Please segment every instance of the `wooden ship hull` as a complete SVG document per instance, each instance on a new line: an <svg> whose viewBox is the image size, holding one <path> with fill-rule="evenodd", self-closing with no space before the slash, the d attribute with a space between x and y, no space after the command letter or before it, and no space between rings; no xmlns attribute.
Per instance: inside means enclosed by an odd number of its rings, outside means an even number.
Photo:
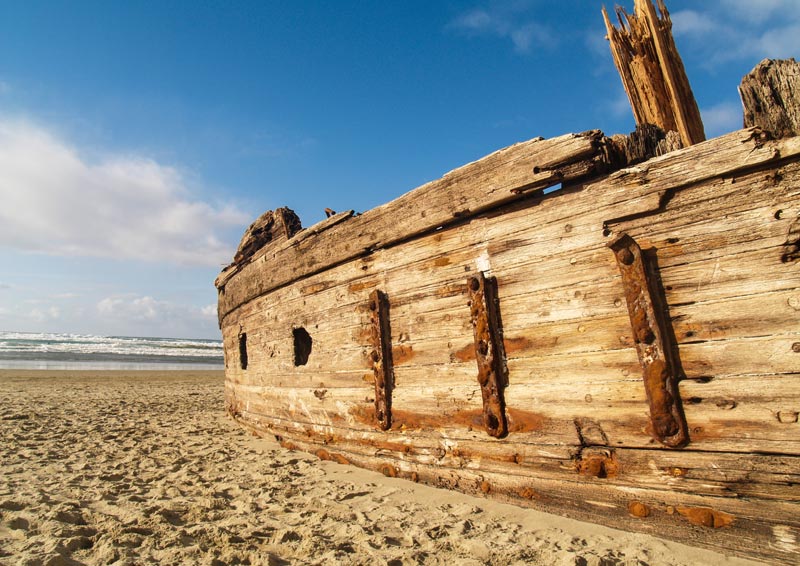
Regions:
<svg viewBox="0 0 800 566"><path fill-rule="evenodd" d="M305 231L286 208L264 215L254 231L263 240L218 278L220 320L225 349L227 408L236 420L257 434L274 435L288 448L436 486L498 497L524 506L749 556L796 560L800 533L800 325L800 137L772 140L758 128L750 128L620 169L614 142L596 131L520 143L497 152L364 214L341 213Z"/></svg>

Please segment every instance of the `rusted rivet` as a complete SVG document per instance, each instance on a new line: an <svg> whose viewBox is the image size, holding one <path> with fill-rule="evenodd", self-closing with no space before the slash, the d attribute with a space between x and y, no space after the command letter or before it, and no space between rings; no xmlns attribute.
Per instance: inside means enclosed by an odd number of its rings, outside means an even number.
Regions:
<svg viewBox="0 0 800 566"><path fill-rule="evenodd" d="M573 230L573 226L570 224L566 224L564 230L568 233L572 231Z"/></svg>
<svg viewBox="0 0 800 566"><path fill-rule="evenodd" d="M377 303L375 302L370 302L369 307L371 311L373 311L377 310Z"/></svg>
<svg viewBox="0 0 800 566"><path fill-rule="evenodd" d="M478 348L479 352L483 355L486 355L488 352L488 344L485 340L480 340L478 344Z"/></svg>
<svg viewBox="0 0 800 566"><path fill-rule="evenodd" d="M593 398L591 394L586 394L584 398L585 402L590 403L593 401Z"/></svg>
<svg viewBox="0 0 800 566"><path fill-rule="evenodd" d="M630 501L628 505L628 510L629 514L635 517L640 518L645 518L650 515L650 511L648 507L642 503L637 501Z"/></svg>
<svg viewBox="0 0 800 566"><path fill-rule="evenodd" d="M615 307L619 307L622 306L622 300L618 298L614 300L614 305Z"/></svg>
<svg viewBox="0 0 800 566"><path fill-rule="evenodd" d="M491 485L488 481L484 480L481 484L480 487L481 491L485 494L487 494L491 492Z"/></svg>
<svg viewBox="0 0 800 566"><path fill-rule="evenodd" d="M622 248L618 254L619 260L622 264L627 265L631 265L634 261L634 255L630 250L626 248Z"/></svg>
<svg viewBox="0 0 800 566"><path fill-rule="evenodd" d="M800 353L800 342L796 342L792 344L792 348L793 352L798 353Z"/></svg>
<svg viewBox="0 0 800 566"><path fill-rule="evenodd" d="M586 332L586 328L585 325L581 324L582 325L579 325L577 329L579 333L584 333Z"/></svg>
<svg viewBox="0 0 800 566"><path fill-rule="evenodd" d="M480 287L480 281L476 278L471 278L470 281L470 287L472 291L478 291Z"/></svg>
<svg viewBox="0 0 800 566"><path fill-rule="evenodd" d="M375 362L379 361L380 357L377 351L376 350L372 350L370 354L370 359L374 362Z"/></svg>

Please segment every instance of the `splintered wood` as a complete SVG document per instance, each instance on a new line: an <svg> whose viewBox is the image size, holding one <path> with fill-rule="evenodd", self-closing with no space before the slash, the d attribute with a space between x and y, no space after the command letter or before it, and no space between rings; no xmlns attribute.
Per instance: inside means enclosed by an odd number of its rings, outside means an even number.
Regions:
<svg viewBox="0 0 800 566"><path fill-rule="evenodd" d="M603 14L613 57L632 107L637 125L651 124L659 127L666 132L677 131L685 147L706 140L700 113L671 33L672 23L663 0L658 0L659 16L651 0L634 0L634 14L629 15L621 8L616 9L620 28L613 25L604 7Z"/></svg>
<svg viewBox="0 0 800 566"><path fill-rule="evenodd" d="M744 108L744 127L757 126L769 132L775 137L786 137L800 134L800 65L794 59L778 61L765 59L743 78L739 90Z"/></svg>

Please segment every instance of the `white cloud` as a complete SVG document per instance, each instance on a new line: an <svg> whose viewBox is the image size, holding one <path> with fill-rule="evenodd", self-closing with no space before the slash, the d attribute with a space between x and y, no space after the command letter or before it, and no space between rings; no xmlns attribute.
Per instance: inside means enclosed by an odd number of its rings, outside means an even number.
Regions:
<svg viewBox="0 0 800 566"><path fill-rule="evenodd" d="M61 310L57 307L51 306L48 308L36 308L30 311L28 315L30 318L37 322L51 322L60 319L61 315Z"/></svg>
<svg viewBox="0 0 800 566"><path fill-rule="evenodd" d="M706 65L712 68L717 64L733 61L749 61L753 66L763 58L782 58L795 57L800 51L800 3L796 0L762 0L756 3L749 0L719 0L715 2L704 3L699 9L678 11L672 15L674 35L685 39L704 60Z"/></svg>
<svg viewBox="0 0 800 566"><path fill-rule="evenodd" d="M249 217L231 206L214 206L193 198L181 173L175 168L136 155L111 155L95 163L88 162L70 145L42 127L20 120L0 118L0 216L0 246L22 251L71 256L87 256L217 266L227 263L233 255L233 244L224 241L223 232L232 228L239 230L247 223Z"/></svg>
<svg viewBox="0 0 800 566"><path fill-rule="evenodd" d="M191 323L193 321L198 322L217 321L217 304L200 307L176 303L169 301L157 299L151 296L129 295L116 295L104 298L97 302L96 311L101 317L132 322L164 323L173 322Z"/></svg>
<svg viewBox="0 0 800 566"><path fill-rule="evenodd" d="M552 44L555 40L554 34L546 27L531 19L521 14L527 7L525 3L513 3L509 5L493 4L486 9L477 8L464 13L453 20L447 27L470 35L492 35L498 37L510 39L516 51L520 53L530 53L535 45L545 45Z"/></svg>
<svg viewBox="0 0 800 566"><path fill-rule="evenodd" d="M708 108L701 109L701 114L707 138L711 138L743 128L743 112L741 104L737 104L728 102L724 102Z"/></svg>
<svg viewBox="0 0 800 566"><path fill-rule="evenodd" d="M793 16L797 20L797 13L800 6L797 0L722 0L721 5L727 14L743 21L760 23L768 20L774 16L789 17Z"/></svg>
<svg viewBox="0 0 800 566"><path fill-rule="evenodd" d="M682 10L670 15L673 23L673 34L677 37L688 35L699 35L706 34L718 28L720 24L707 13L702 13L692 10Z"/></svg>

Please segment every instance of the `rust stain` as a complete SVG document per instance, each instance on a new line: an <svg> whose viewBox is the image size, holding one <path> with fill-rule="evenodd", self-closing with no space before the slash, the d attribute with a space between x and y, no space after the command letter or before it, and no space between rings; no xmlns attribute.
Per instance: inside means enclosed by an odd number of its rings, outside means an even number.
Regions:
<svg viewBox="0 0 800 566"><path fill-rule="evenodd" d="M390 464L386 463L380 465L379 470L385 476L394 478L397 477L398 473L396 468Z"/></svg>
<svg viewBox="0 0 800 566"><path fill-rule="evenodd" d="M293 443L289 441L283 440L280 441L280 446L285 449L290 451L294 451L299 449L299 447Z"/></svg>
<svg viewBox="0 0 800 566"><path fill-rule="evenodd" d="M462 295L466 293L466 286L462 284L446 284L439 288L436 293L439 298L444 298L458 296Z"/></svg>
<svg viewBox="0 0 800 566"><path fill-rule="evenodd" d="M325 290L331 286L332 282L326 281L322 282L308 285L300 289L303 295L310 295L318 293Z"/></svg>
<svg viewBox="0 0 800 566"><path fill-rule="evenodd" d="M519 337L517 338L508 338L504 340L504 343L506 354L509 354L529 349L533 346L533 342L529 339L524 337Z"/></svg>
<svg viewBox="0 0 800 566"><path fill-rule="evenodd" d="M638 501L633 500L628 503L627 507L629 515L639 518L647 518L650 514L650 509L644 504Z"/></svg>
<svg viewBox="0 0 800 566"><path fill-rule="evenodd" d="M488 494L492 491L492 487L490 483L488 481L484 480L485 481L482 481L480 485L480 489L484 494Z"/></svg>
<svg viewBox="0 0 800 566"><path fill-rule="evenodd" d="M536 499L540 499L541 495L533 489L529 487L525 487L518 490L517 495L521 498L531 500Z"/></svg>
<svg viewBox="0 0 800 566"><path fill-rule="evenodd" d="M607 450L592 450L584 449L576 463L576 470L581 474L598 478L603 479L616 477L620 470L619 463L614 452Z"/></svg>
<svg viewBox="0 0 800 566"><path fill-rule="evenodd" d="M691 508L693 507L677 507L676 509L679 514L687 518L689 522L695 525L713 528L720 528L728 526L734 522L735 516L706 507Z"/></svg>
<svg viewBox="0 0 800 566"><path fill-rule="evenodd" d="M417 472L412 472L410 476L411 481L415 482L415 483L419 482L419 476Z"/></svg>
<svg viewBox="0 0 800 566"><path fill-rule="evenodd" d="M437 430L447 427L463 427L469 430L483 428L483 413L481 409L475 409L429 414L393 409L391 430ZM507 414L509 433L523 433L541 430L544 426L545 420L542 414L518 409L508 409ZM375 425L374 407L369 404L364 404L352 407L349 411L350 415L359 423L371 426ZM502 457L508 460L514 459L514 455ZM461 456L467 453L462 450Z"/></svg>
<svg viewBox="0 0 800 566"><path fill-rule="evenodd" d="M413 347L410 345L400 345L392 348L392 355L394 366L399 365L408 362L417 354L413 351Z"/></svg>
<svg viewBox="0 0 800 566"><path fill-rule="evenodd" d="M507 408L506 413L508 424L508 429L509 433L519 433L537 431L544 429L545 418L542 414L519 409Z"/></svg>
<svg viewBox="0 0 800 566"><path fill-rule="evenodd" d="M435 259L433 263L435 267L441 267L449 265L451 262L450 258L446 257L440 257Z"/></svg>
<svg viewBox="0 0 800 566"><path fill-rule="evenodd" d="M678 478L687 476L688 471L686 468L676 467L669 467L665 468L665 472L671 476Z"/></svg>
<svg viewBox="0 0 800 566"><path fill-rule="evenodd" d="M352 463L346 458L340 454L332 454L332 456L333 460L339 464L345 465L349 465Z"/></svg>
<svg viewBox="0 0 800 566"><path fill-rule="evenodd" d="M476 357L474 344L470 343L456 351L451 354L451 358L458 361L463 362L474 361Z"/></svg>
<svg viewBox="0 0 800 566"><path fill-rule="evenodd" d="M329 461L332 459L330 454L327 450L323 449L320 449L316 450L315 455L321 460L325 461Z"/></svg>
<svg viewBox="0 0 800 566"><path fill-rule="evenodd" d="M368 280L364 281L356 282L349 284L348 289L349 293L356 293L362 291L366 289L370 289L375 288L379 284L379 280Z"/></svg>

